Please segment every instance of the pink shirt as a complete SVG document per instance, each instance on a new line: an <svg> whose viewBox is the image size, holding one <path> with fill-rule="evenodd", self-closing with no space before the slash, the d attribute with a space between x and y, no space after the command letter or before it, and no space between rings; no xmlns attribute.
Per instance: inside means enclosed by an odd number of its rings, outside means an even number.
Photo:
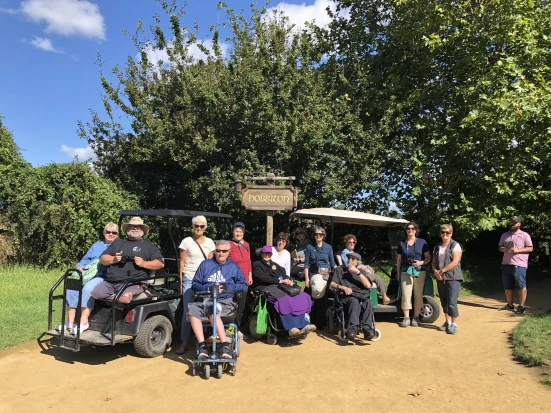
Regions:
<svg viewBox="0 0 551 413"><path fill-rule="evenodd" d="M531 238L529 234L519 229L514 233L509 231L503 234L499 242L499 247L504 247L508 248L512 247L517 248L524 248L533 246ZM512 253L506 252L503 257L502 264L507 265L514 265L527 268L528 264L529 253Z"/></svg>

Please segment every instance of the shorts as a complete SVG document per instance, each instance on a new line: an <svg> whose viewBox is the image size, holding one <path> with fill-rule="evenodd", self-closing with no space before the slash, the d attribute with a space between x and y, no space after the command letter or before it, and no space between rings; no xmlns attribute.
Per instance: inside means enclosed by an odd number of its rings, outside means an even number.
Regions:
<svg viewBox="0 0 551 413"><path fill-rule="evenodd" d="M115 283L113 284L107 281L104 281L96 286L92 291L91 295L97 299L105 300L106 299L110 299L114 295L118 293L122 288L124 283ZM144 288L140 285L134 284L129 284L124 290L121 294L122 295L130 293L134 296L144 292Z"/></svg>
<svg viewBox="0 0 551 413"><path fill-rule="evenodd" d="M521 289L526 288L526 274L527 268L513 265L502 265L502 277L504 289L511 290L515 288L515 286Z"/></svg>
<svg viewBox="0 0 551 413"><path fill-rule="evenodd" d="M213 309L213 302L211 298L206 298L201 302L196 302L189 304L188 311L188 315L203 320L208 319L209 316L212 315ZM226 298L217 301L217 314L223 317L236 313L238 305L237 303L233 301L233 298Z"/></svg>

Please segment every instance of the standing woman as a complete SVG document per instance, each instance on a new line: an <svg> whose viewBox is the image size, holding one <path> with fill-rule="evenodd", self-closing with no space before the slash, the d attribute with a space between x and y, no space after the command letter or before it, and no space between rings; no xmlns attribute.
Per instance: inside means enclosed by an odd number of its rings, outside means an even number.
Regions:
<svg viewBox="0 0 551 413"><path fill-rule="evenodd" d="M402 327L406 327L410 326L417 327L419 322L419 315L423 305L423 294L426 276L426 270L423 266L431 262L431 257L429 248L427 242L421 238L417 238L419 228L416 223L412 222L405 225L406 240L399 243L397 253L397 272L401 285L401 291L402 295L401 302L404 317L400 325ZM410 319L410 311L412 308L412 295L414 299L414 316Z"/></svg>
<svg viewBox="0 0 551 413"><path fill-rule="evenodd" d="M449 334L457 334L457 319L459 315L458 311L457 302L461 283L463 279L460 262L462 255L462 250L461 245L452 239L453 229L451 225L447 224L440 225L440 231L442 242L435 246L433 254L435 258L432 263L432 268L437 281L437 285L441 303L446 320L444 324L438 330L445 331Z"/></svg>
<svg viewBox="0 0 551 413"><path fill-rule="evenodd" d="M182 297L184 313L182 320L181 337L182 343L175 353L180 354L184 353L189 349L188 344L191 331L191 326L188 316L188 310L189 304L193 302L193 297L192 282L199 264L206 259L212 258L215 247L213 240L204 236L205 231L207 227L207 220L205 216L200 215L192 218L192 227L193 233L191 237L184 238L179 246L180 250L180 255L179 274L182 287Z"/></svg>
<svg viewBox="0 0 551 413"><path fill-rule="evenodd" d="M252 265L250 255L250 245L244 240L245 226L244 222L237 222L233 224L232 233L232 240L230 243L230 247L229 258L239 266L244 275L247 285L252 285Z"/></svg>
<svg viewBox="0 0 551 413"><path fill-rule="evenodd" d="M291 254L286 248L289 238L288 234L284 232L280 232L277 236L275 241L276 245L275 247L272 247L272 255L271 260L285 269L286 276L290 278L291 262Z"/></svg>

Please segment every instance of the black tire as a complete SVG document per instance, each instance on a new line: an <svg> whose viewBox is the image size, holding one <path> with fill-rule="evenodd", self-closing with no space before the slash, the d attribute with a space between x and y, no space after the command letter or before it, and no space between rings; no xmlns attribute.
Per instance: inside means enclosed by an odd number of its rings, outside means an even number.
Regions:
<svg viewBox="0 0 551 413"><path fill-rule="evenodd" d="M330 334L334 334L337 332L335 328L334 317L333 311L333 307L331 305L326 311L326 316L328 333Z"/></svg>
<svg viewBox="0 0 551 413"><path fill-rule="evenodd" d="M218 364L217 367L217 378L220 379L222 378L223 372L223 366L222 364Z"/></svg>
<svg viewBox="0 0 551 413"><path fill-rule="evenodd" d="M423 296L423 306L421 310L420 317L420 321L427 323L433 323L439 318L440 314L440 303L434 297L428 296Z"/></svg>
<svg viewBox="0 0 551 413"><path fill-rule="evenodd" d="M262 339L264 335L256 333L256 324L257 326L256 314L252 314L248 320L249 334L254 340L260 340Z"/></svg>
<svg viewBox="0 0 551 413"><path fill-rule="evenodd" d="M138 333L134 339L133 344L136 351L142 356L152 358L160 356L165 353L171 343L173 329L171 323L165 316L157 315L146 320L142 325Z"/></svg>
<svg viewBox="0 0 551 413"><path fill-rule="evenodd" d="M205 366L205 378L206 380L210 379L211 373L211 368L210 364L206 363Z"/></svg>
<svg viewBox="0 0 551 413"><path fill-rule="evenodd" d="M278 344L277 343L278 340L276 335L270 333L270 334L267 335L267 344L272 345Z"/></svg>

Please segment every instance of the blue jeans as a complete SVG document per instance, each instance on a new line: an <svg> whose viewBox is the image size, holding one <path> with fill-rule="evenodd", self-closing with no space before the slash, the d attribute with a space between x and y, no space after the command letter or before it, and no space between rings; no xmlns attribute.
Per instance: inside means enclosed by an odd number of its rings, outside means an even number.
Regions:
<svg viewBox="0 0 551 413"><path fill-rule="evenodd" d="M513 290L517 285L520 290L526 288L526 276L527 268L513 265L502 265L502 277L504 288L505 289Z"/></svg>
<svg viewBox="0 0 551 413"><path fill-rule="evenodd" d="M193 281L185 277L183 279L183 292L182 296L183 308L183 315L181 329L181 339L186 341L189 340L190 335L191 331L191 325L189 321L188 314L188 310L189 306L193 301L193 291L191 287Z"/></svg>
<svg viewBox="0 0 551 413"><path fill-rule="evenodd" d="M95 303L95 299L91 297L91 293L93 289L105 280L101 277L94 277L83 286L82 292L82 296L81 307L88 308L93 308ZM78 304L78 291L71 290L67 290L66 295L66 306L73 308L77 308Z"/></svg>

